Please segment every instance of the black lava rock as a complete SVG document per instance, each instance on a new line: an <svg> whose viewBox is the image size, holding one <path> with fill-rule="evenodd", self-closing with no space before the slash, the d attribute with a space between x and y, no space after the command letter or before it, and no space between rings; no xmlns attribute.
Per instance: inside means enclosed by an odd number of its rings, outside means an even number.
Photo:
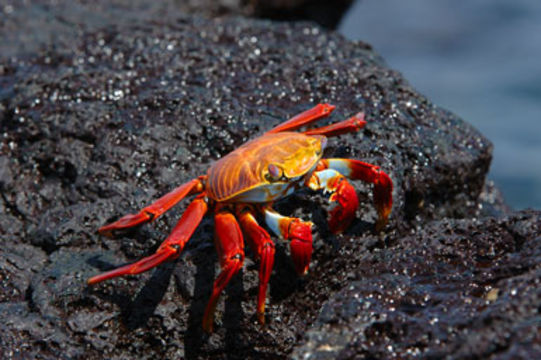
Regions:
<svg viewBox="0 0 541 360"><path fill-rule="evenodd" d="M293 358L333 359L366 358L496 358L531 359L538 358L541 351L539 332L540 279L541 271L539 256L541 252L541 213L532 211L524 211L500 218L464 219L448 219L433 221L398 239L392 245L362 253L357 266L351 267L350 263L359 257L353 246L346 244L339 249L338 261L333 261L332 272L348 272L350 280L341 290L335 293L324 304L306 337L306 342L295 349Z"/></svg>
<svg viewBox="0 0 541 360"><path fill-rule="evenodd" d="M539 352L540 212L511 213L495 188L484 181L491 161L491 143L464 121L421 96L365 43L350 41L310 23L282 23L241 18L209 19L186 14L168 2L152 5L145 1L18 3L1 7L6 19L0 23L0 218L1 346L4 358L286 358L479 357L530 358ZM165 264L150 272L86 287L88 277L154 252L186 207L187 200L156 221L112 240L96 235L97 227L138 209L180 184L205 172L211 162L295 114L322 102L338 105L331 120L340 120L362 111L369 123L361 132L331 139L325 156L357 158L381 166L395 182L394 205L390 223L381 234L373 232L375 217L369 185L356 183L361 203L359 217L345 234L334 238L325 228L325 199L305 191L275 205L278 210L316 222L315 248L310 274L296 279L285 244L278 244L265 327L260 327L254 318L259 266L247 257L243 271L229 284L218 306L216 332L207 336L201 329L202 314L219 269L212 243L213 223L205 218L177 262Z"/></svg>

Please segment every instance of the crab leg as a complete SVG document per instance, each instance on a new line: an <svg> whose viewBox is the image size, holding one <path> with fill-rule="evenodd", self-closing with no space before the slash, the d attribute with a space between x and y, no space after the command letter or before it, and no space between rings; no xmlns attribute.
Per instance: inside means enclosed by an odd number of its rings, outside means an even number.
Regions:
<svg viewBox="0 0 541 360"><path fill-rule="evenodd" d="M98 229L99 233L106 236L112 236L113 231L126 229L155 219L164 213L180 201L185 197L192 194L199 193L203 190L202 178L200 177L192 180L176 188L159 199L135 214L129 214L110 224L104 226Z"/></svg>
<svg viewBox="0 0 541 360"><path fill-rule="evenodd" d="M215 245L219 258L221 267L221 271L214 283L212 295L206 307L203 319L203 327L206 332L211 333L213 329L214 314L219 296L234 275L241 269L244 259L244 244L241 230L237 221L231 212L221 211L215 214Z"/></svg>
<svg viewBox="0 0 541 360"><path fill-rule="evenodd" d="M208 206L205 198L205 194L201 194L190 204L170 234L157 250L155 254L149 256L142 259L135 263L118 268L93 277L88 280L88 284L94 284L112 278L125 275L139 274L152 268L166 261L177 258L183 250L184 246L191 236L199 224L201 220L207 211Z"/></svg>
<svg viewBox="0 0 541 360"><path fill-rule="evenodd" d="M359 113L341 122L314 129L309 130L302 133L308 135L323 135L327 137L331 137L358 131L366 125L365 117L364 113Z"/></svg>
<svg viewBox="0 0 541 360"><path fill-rule="evenodd" d="M273 267L275 251L275 247L267 231L260 226L257 222L251 209L245 209L238 214L241 227L247 237L249 244L256 256L256 259L260 259L258 302L257 311L258 321L262 324L266 323L264 318L266 294L269 281Z"/></svg>
<svg viewBox="0 0 541 360"><path fill-rule="evenodd" d="M265 208L264 211L265 220L270 229L277 235L283 239L290 240L290 246L291 256L296 270L299 275L303 275L307 273L312 253L312 234L311 229L313 224L310 222L304 222L297 218L286 217L281 215L269 208Z"/></svg>
<svg viewBox="0 0 541 360"><path fill-rule="evenodd" d="M325 104L319 104L314 107L301 113L269 130L267 134L280 132L285 131L291 131L297 129L302 126L311 123L329 115L335 109L335 105Z"/></svg>
<svg viewBox="0 0 541 360"><path fill-rule="evenodd" d="M352 159L344 159L337 158L333 159L321 159L316 170L320 171L326 169L330 169L335 170L348 178L360 180L374 184L373 195L375 208L378 214L378 220L376 224L376 229L381 230L386 224L392 208L392 197L393 185L390 177L377 166L356 160Z"/></svg>
<svg viewBox="0 0 541 360"><path fill-rule="evenodd" d="M358 198L355 190L345 177L337 171L332 169L324 169L326 170L317 171L313 173L307 184L313 191L322 190L326 193L331 193L329 200L334 205L330 212L329 222L328 220L330 230L335 234L343 232L349 225L355 216L355 212L359 204Z"/></svg>

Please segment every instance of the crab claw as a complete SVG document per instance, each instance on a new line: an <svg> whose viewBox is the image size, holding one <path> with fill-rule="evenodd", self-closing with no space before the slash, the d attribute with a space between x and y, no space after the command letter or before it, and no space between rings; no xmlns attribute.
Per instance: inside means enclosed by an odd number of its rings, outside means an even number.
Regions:
<svg viewBox="0 0 541 360"><path fill-rule="evenodd" d="M326 169L327 165L323 160L322 163L323 170L316 171L308 181L307 183L310 188L316 191L321 190L325 193L331 193L329 200L331 207L329 211L329 218L328 222L330 230L335 234L343 232L349 226L355 215L356 210L359 204L357 194L354 188L339 171L332 169Z"/></svg>
<svg viewBox="0 0 541 360"><path fill-rule="evenodd" d="M339 182L334 193L330 196L329 201L335 205L332 208L329 212L330 216L328 222L330 230L335 234L340 233L347 229L353 219L354 219L356 210L359 204L358 196L354 188L346 179L342 177Z"/></svg>
<svg viewBox="0 0 541 360"><path fill-rule="evenodd" d="M288 235L291 240L290 245L291 256L295 267L296 272L300 275L303 275L307 273L309 266L313 249L312 244L312 222L303 222L298 219L294 219L289 226L289 231Z"/></svg>
<svg viewBox="0 0 541 360"><path fill-rule="evenodd" d="M310 222L304 222L297 218L287 217L281 215L269 208L264 211L266 223L272 231L283 239L290 241L290 246L291 256L297 273L302 275L307 273L312 253L312 228L313 224Z"/></svg>

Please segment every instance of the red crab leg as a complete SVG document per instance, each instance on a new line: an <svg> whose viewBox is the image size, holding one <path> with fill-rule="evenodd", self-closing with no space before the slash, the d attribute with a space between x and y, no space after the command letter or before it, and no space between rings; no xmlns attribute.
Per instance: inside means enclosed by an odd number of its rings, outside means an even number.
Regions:
<svg viewBox="0 0 541 360"><path fill-rule="evenodd" d="M308 270L312 252L312 233L311 229L313 224L310 222L304 222L297 218L292 218L283 216L268 208L264 209L265 220L270 229L277 235L286 240L290 240L290 246L291 256L297 273L300 275L306 274Z"/></svg>
<svg viewBox="0 0 541 360"><path fill-rule="evenodd" d="M314 107L301 113L286 121L280 124L267 132L267 134L280 132L285 131L291 131L297 129L302 126L313 122L317 120L327 116L335 109L335 105L325 104L319 104Z"/></svg>
<svg viewBox="0 0 541 360"><path fill-rule="evenodd" d="M331 194L329 201L335 205L330 211L329 224L330 229L334 234L343 232L349 225L355 216L355 213L359 203L356 191L343 175L337 171L332 169L327 169L314 172L312 176L306 184L313 190L322 190L326 193L330 192Z"/></svg>
<svg viewBox="0 0 541 360"><path fill-rule="evenodd" d="M302 133L308 135L323 135L327 137L331 137L358 131L366 125L365 117L364 113L359 113L346 120L337 123L314 129L309 130Z"/></svg>
<svg viewBox="0 0 541 360"><path fill-rule="evenodd" d="M203 185L201 181L202 178L196 178L176 188L159 199L135 214L129 214L110 224L104 226L98 229L99 233L106 236L112 236L113 231L126 229L155 219L180 201L186 196L203 191Z"/></svg>
<svg viewBox="0 0 541 360"><path fill-rule="evenodd" d="M191 236L199 224L201 220L207 211L208 206L205 198L205 194L200 194L188 207L170 234L157 250L155 254L151 255L140 260L135 263L124 266L93 277L88 280L88 284L94 284L112 278L120 276L138 274L148 270L166 261L177 258L183 250L184 246Z"/></svg>
<svg viewBox="0 0 541 360"><path fill-rule="evenodd" d="M206 307L203 319L203 327L206 332L211 333L213 329L213 324L214 314L219 296L234 275L241 269L244 259L244 244L241 230L235 217L230 212L222 211L215 214L215 245L220 261L221 271L214 283L212 295Z"/></svg>
<svg viewBox="0 0 541 360"><path fill-rule="evenodd" d="M320 160L317 170L332 169L351 179L357 179L374 184L373 196L374 200L374 204L378 214L378 220L375 227L379 231L385 226L392 208L392 198L393 184L389 176L384 172L378 166L352 159L338 159L324 159Z"/></svg>
<svg viewBox="0 0 541 360"><path fill-rule="evenodd" d="M250 246L258 259L260 259L258 301L257 312L258 320L261 324L265 324L265 316L264 318L266 293L274 262L275 247L267 231L258 224L251 210L243 210L238 216L241 226L249 242Z"/></svg>

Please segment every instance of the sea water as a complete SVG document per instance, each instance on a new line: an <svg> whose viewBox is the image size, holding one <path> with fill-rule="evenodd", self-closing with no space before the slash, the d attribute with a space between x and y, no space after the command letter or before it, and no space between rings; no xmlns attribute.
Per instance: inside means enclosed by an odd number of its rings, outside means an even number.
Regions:
<svg viewBox="0 0 541 360"><path fill-rule="evenodd" d="M452 111L476 127L494 143L494 156L489 176L502 191L507 203L517 209L528 207L541 208L541 0L473 0L465 1L443 0L362 0L354 3L342 20L338 30L346 37L370 43L386 60L391 67L400 71L415 88L437 104Z"/></svg>

